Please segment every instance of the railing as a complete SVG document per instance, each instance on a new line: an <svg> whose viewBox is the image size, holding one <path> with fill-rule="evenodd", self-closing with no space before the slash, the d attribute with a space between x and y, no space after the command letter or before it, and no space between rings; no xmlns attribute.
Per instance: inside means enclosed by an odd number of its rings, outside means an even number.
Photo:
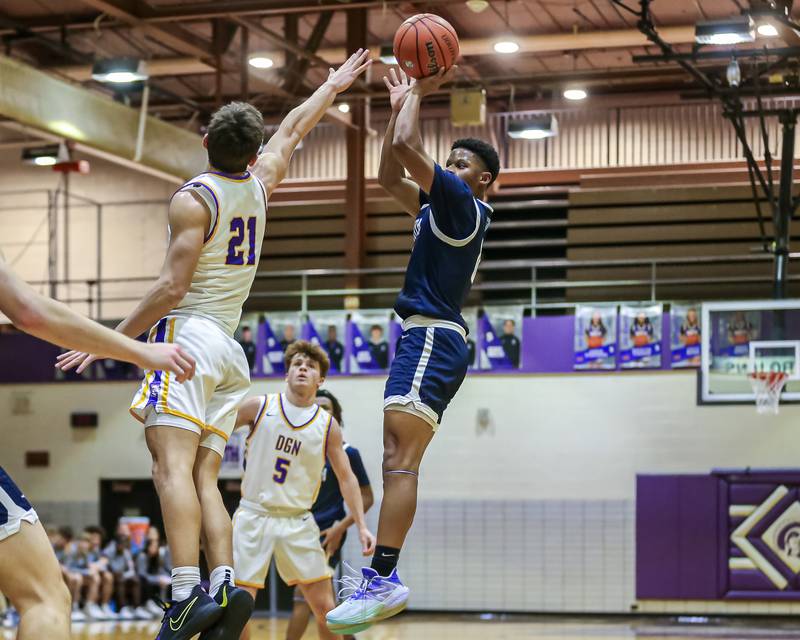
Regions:
<svg viewBox="0 0 800 640"><path fill-rule="evenodd" d="M472 290L481 292L498 291L510 293L506 299L492 300L497 304L523 304L531 309L532 315L545 310L568 310L583 302L579 300L544 302L539 301L541 292L548 289L575 290L606 288L647 288L650 296L624 300L614 299L615 302L630 303L659 300L659 288L670 285L757 283L767 285L772 281L767 275L739 276L713 276L689 278L660 277L660 270L672 266L730 264L763 264L774 260L770 254L749 254L747 255L703 256L679 258L597 260L569 260L565 259L493 261L482 264L478 274L494 271L529 271L531 277L511 280L482 282L479 278ZM297 280L297 288L274 291L253 291L250 300L296 299L299 312L306 313L315 310L314 301L331 297L388 295L397 293L398 287L365 287L361 288L310 286L310 280L359 276L402 275L406 269L401 267L347 270L343 269L320 269L259 272L256 277L257 281ZM103 303L132 303L141 299L141 295L108 296L102 294L102 287L110 285L140 285L140 290L154 282L153 278L134 278L111 278L103 280L39 281L30 284L41 286L59 285L86 286L86 296L73 296L63 301L69 304L86 304L92 316L102 318ZM572 273L583 269L643 267L648 269L649 277L618 279L540 279L540 273L550 270L568 270ZM800 251L789 255L791 262L800 259ZM791 282L800 282L799 274L788 277Z"/></svg>

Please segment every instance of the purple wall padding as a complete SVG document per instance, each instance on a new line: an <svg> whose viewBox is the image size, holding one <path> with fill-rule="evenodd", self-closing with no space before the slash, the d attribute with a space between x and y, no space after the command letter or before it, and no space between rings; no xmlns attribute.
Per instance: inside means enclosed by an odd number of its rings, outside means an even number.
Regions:
<svg viewBox="0 0 800 640"><path fill-rule="evenodd" d="M637 479L636 502L636 596L641 599L718 599L721 595L718 568L719 526L719 480L710 475L638 475Z"/></svg>

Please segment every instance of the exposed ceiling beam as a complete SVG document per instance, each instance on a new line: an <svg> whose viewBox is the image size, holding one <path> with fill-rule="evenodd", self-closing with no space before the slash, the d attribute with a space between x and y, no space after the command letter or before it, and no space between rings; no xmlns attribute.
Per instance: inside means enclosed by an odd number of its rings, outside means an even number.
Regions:
<svg viewBox="0 0 800 640"><path fill-rule="evenodd" d="M129 0L80 0L84 3L101 12L122 22L138 28L162 45L184 54L194 56L201 59L209 57L211 50L210 44L197 37L179 26L170 24L156 26L147 22L137 11L145 10L143 3Z"/></svg>
<svg viewBox="0 0 800 640"><path fill-rule="evenodd" d="M206 62L190 57L177 57L173 58L159 58L147 60L146 64L149 77L194 75L201 74L209 74L214 72L214 68ZM50 67L43 68L43 70L53 72L70 78L79 82L84 82L91 79L92 65L77 65Z"/></svg>

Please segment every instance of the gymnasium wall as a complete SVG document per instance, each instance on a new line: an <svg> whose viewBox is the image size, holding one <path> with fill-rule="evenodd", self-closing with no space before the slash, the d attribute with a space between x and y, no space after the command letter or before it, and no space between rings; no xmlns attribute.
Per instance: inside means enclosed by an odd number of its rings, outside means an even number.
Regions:
<svg viewBox="0 0 800 640"><path fill-rule="evenodd" d="M554 376L473 376L466 381L432 444L422 470L419 514L401 564L404 574L415 586L413 607L420 609L625 612L634 601L634 493L636 472L705 472L715 467L792 467L800 457L800 441L795 433L800 407L785 405L777 418L760 418L750 406L697 406L694 371ZM150 467L141 429L127 414L127 403L135 389L131 383L0 386L0 405L4 418L0 462L46 514L65 514L76 527L97 514L99 478L147 477ZM329 386L343 401L347 440L360 448L373 483L380 481L382 377L333 379ZM101 426L95 431L71 430L67 424L70 411L97 410ZM22 468L25 450L50 450L52 467L42 470ZM360 560L351 535L344 557L357 566ZM277 391L277 382L257 381L253 392ZM478 411L488 409L489 429L478 430ZM25 405L30 400L30 415L11 415ZM371 511L369 521L376 522L377 510Z"/></svg>

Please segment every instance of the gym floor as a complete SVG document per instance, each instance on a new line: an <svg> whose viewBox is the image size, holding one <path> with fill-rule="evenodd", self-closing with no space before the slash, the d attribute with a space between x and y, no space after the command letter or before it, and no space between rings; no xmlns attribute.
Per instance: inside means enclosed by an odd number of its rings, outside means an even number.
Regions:
<svg viewBox="0 0 800 640"><path fill-rule="evenodd" d="M584 640L592 638L607 640L625 640L644 637L648 640L693 640L713 638L717 640L750 640L754 638L789 640L800 639L800 625L770 621L749 620L741 624L725 621L714 624L675 624L665 619L635 619L628 621L581 618L518 616L499 616L407 614L394 621L387 621L359 635L359 640L512 640L527 638L542 640ZM73 638L100 640L152 640L158 630L157 623L133 622L129 623L95 623L78 625L73 628ZM285 640L286 619L263 619L256 619L253 640ZM303 638L315 640L318 634L310 627ZM14 634L7 630L1 638L11 640Z"/></svg>

